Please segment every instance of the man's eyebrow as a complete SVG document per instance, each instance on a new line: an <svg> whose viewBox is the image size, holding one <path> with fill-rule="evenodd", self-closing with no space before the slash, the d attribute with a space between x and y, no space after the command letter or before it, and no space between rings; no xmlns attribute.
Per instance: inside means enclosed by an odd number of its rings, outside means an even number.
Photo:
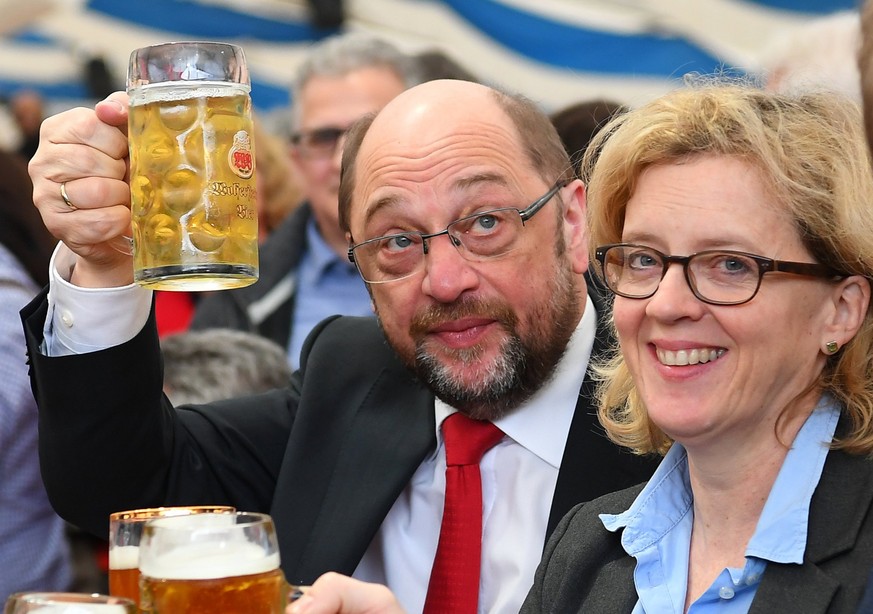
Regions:
<svg viewBox="0 0 873 614"><path fill-rule="evenodd" d="M493 184L502 187L508 186L509 182L505 176L497 173L490 173L486 172L462 177L457 180L453 183L453 189L465 189L482 184ZM375 200L365 214L364 224L368 224L382 209L398 206L403 199L393 193Z"/></svg>
<svg viewBox="0 0 873 614"><path fill-rule="evenodd" d="M503 187L507 186L509 182L505 176L497 173L489 173L479 173L458 179L454 184L454 188L464 189L472 187L476 185L485 183L490 184L495 184Z"/></svg>
<svg viewBox="0 0 873 614"><path fill-rule="evenodd" d="M364 220L365 226L373 219L380 210L397 206L401 200L397 195L387 195L377 200L367 209Z"/></svg>

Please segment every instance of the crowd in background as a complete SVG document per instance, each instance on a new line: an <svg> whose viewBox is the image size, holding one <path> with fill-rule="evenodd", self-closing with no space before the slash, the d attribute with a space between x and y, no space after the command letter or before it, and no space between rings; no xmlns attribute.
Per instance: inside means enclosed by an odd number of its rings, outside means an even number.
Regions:
<svg viewBox="0 0 873 614"><path fill-rule="evenodd" d="M249 288L206 295L162 292L156 293L156 318L164 355L165 391L173 404L199 404L288 385L309 332L326 317L335 314L366 316L373 314L372 295L347 254L346 232L337 216L343 151L352 125L412 87L432 80L449 79L488 84L488 75L474 75L448 54L431 50L412 56L370 37L350 35L331 39L316 48L303 64L293 88L295 107L288 110L292 134L273 134L257 121L255 141L261 250L261 282ZM0 177L0 307L4 314L0 331L0 368L4 376L0 397L0 562L13 561L0 576L0 600L15 590L37 589L105 592L105 542L63 522L51 508L40 478L37 453L37 407L30 391L23 336L17 314L48 281L49 262L56 240L47 232L31 202L32 185L25 170L39 143L39 127L47 112L40 94L29 90L12 93L6 102L18 134L1 157L5 171ZM834 87L860 100L855 57L860 33L857 15L811 25L800 45L785 40L773 44L772 63L759 80L764 89L786 92ZM601 127L631 110L620 102L580 94L579 102L549 114L572 164L572 178L582 178L585 149ZM808 56L819 34L832 56L816 70ZM321 7L332 24L341 12L341 3ZM27 513L27 524L13 523Z"/></svg>

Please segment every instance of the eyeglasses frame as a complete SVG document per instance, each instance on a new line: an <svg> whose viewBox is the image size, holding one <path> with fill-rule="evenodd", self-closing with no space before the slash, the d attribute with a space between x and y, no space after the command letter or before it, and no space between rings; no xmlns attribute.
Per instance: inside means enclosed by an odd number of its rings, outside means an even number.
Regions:
<svg viewBox="0 0 873 614"><path fill-rule="evenodd" d="M318 128L310 130L296 132L290 136L291 145L305 158L317 158L326 159L335 155L338 147L342 139L346 137L351 127L341 128L334 126L327 126L329 127ZM333 143L328 154L327 151L314 155L311 146L301 145L304 138L308 137L315 133L328 133L337 134L333 139Z"/></svg>
<svg viewBox="0 0 873 614"><path fill-rule="evenodd" d="M750 301L756 296L766 273L777 272L813 277L837 279L848 278L848 274L840 272L827 265L773 259L751 253L735 250L705 250L685 256L668 255L650 246L628 243L614 243L600 246L595 249L595 257L600 265L600 276L607 288L616 295L631 299L646 299L652 297L657 291L671 263L682 264L684 277L689 288L697 299L707 304L723 306L741 305ZM758 266L758 277L756 286L751 296L743 301L714 301L703 297L692 280L689 270L690 261L697 256L709 254L726 254L746 257L756 262ZM607 280L605 259L607 251L617 247L629 247L646 249L660 256L664 262L660 278L651 293L641 296L634 296L619 292L612 288Z"/></svg>
<svg viewBox="0 0 873 614"><path fill-rule="evenodd" d="M497 212L514 210L518 213L523 226L541 209L564 187L571 181L563 178L557 180L546 193L531 204L523 209L511 207L502 207L483 211L459 218L448 224L445 229L434 233L425 233L414 231L379 236L350 246L347 252L347 256L350 262L354 264L363 278L363 274L358 263L355 258L354 251L365 245L391 238L412 235L418 235L422 241L422 247L424 255L428 254L427 240L443 235L447 235L455 248L461 244L456 238L449 234L450 227L464 221ZM365 283L375 284L388 283L402 280L414 274L414 272L395 279L380 281L369 281L364 279Z"/></svg>

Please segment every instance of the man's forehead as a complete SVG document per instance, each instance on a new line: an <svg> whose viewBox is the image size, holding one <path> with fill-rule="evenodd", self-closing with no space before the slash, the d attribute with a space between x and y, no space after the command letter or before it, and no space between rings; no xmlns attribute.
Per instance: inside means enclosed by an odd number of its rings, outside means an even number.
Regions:
<svg viewBox="0 0 873 614"><path fill-rule="evenodd" d="M450 94L455 87L425 88L425 84L405 92L393 100L377 114L361 143L359 152L361 159L379 158L394 153L398 155L419 155L423 157L437 152L442 147L453 148L456 156L479 145L487 146L499 141L502 147L519 145L516 130L506 113L500 108L490 90L484 87L472 90L473 95L465 98Z"/></svg>
<svg viewBox="0 0 873 614"><path fill-rule="evenodd" d="M375 119L371 130L377 134L383 131L390 133L401 133L409 127L428 128L450 127L466 119L477 119L481 121L498 121L505 120L504 114L498 106L492 89L475 83L461 81L441 80L424 83L404 91L388 103Z"/></svg>

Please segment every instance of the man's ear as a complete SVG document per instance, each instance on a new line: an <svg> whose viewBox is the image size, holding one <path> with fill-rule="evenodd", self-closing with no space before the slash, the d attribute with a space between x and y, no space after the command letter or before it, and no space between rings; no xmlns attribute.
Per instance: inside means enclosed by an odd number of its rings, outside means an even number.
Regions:
<svg viewBox="0 0 873 614"><path fill-rule="evenodd" d="M572 263L574 272L581 274L587 271L589 262L588 251L587 206L585 187L581 181L576 179L563 188L560 193L564 205L563 224L564 238L568 256Z"/></svg>

